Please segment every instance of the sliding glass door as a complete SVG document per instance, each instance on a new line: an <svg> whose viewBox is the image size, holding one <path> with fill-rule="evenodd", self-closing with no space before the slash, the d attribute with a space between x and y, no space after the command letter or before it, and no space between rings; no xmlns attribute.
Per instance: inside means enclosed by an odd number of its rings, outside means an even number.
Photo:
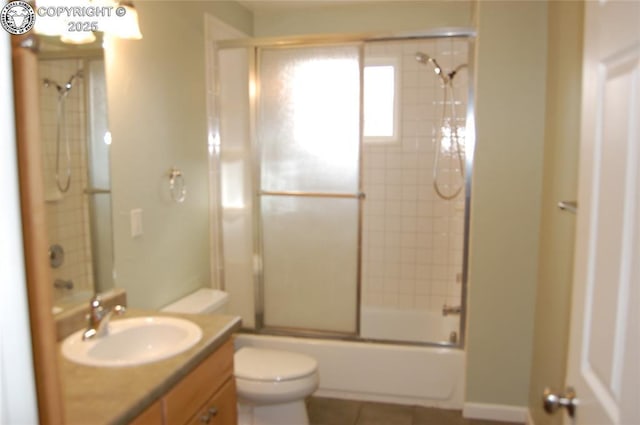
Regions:
<svg viewBox="0 0 640 425"><path fill-rule="evenodd" d="M256 134L258 152L259 173L258 194L261 232L263 325L267 328L281 328L351 334L357 333L358 301L360 205L361 59L361 45L331 46L260 48L257 55L258 80Z"/></svg>

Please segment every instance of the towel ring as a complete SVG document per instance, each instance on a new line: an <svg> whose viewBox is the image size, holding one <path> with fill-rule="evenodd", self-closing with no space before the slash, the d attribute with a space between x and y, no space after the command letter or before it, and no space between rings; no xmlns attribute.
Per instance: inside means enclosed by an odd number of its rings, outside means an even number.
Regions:
<svg viewBox="0 0 640 425"><path fill-rule="evenodd" d="M184 177L181 171L174 167L169 171L169 190L171 198L174 202L178 203L182 203L186 198L186 187Z"/></svg>

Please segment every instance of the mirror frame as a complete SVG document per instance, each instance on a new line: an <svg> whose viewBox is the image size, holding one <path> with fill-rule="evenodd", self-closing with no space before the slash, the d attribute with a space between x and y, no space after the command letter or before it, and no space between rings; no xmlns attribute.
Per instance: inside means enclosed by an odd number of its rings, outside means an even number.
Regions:
<svg viewBox="0 0 640 425"><path fill-rule="evenodd" d="M58 354L55 321L52 314L53 300L53 292L50 284L51 276L47 258L48 242L46 223L40 140L40 124L37 55L27 45L33 36L11 36L17 148L20 194L20 200L28 300L31 326L32 350L38 409L39 423L43 425L64 423L61 382L58 367Z"/></svg>

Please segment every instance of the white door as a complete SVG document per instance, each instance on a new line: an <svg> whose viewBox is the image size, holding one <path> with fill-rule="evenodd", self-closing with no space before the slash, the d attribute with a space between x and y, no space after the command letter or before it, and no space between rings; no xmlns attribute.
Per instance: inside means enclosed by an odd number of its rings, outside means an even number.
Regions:
<svg viewBox="0 0 640 425"><path fill-rule="evenodd" d="M640 424L640 118L640 1L602 1L586 1L585 17L582 116L576 250L573 299L567 385L575 388L578 401L575 418L565 422L577 424Z"/></svg>

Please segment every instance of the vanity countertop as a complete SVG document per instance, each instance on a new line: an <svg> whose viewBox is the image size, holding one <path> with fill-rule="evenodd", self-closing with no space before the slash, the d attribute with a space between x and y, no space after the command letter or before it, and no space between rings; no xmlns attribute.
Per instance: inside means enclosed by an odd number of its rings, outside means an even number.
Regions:
<svg viewBox="0 0 640 425"><path fill-rule="evenodd" d="M133 367L120 367L114 368L85 366L67 360L61 353L61 343L58 344L58 356L63 389L63 400L65 412L65 423L71 425L110 424L127 424L168 391L196 366L216 350L240 328L241 319L235 316L217 315L190 315L131 309L121 318L149 316L172 316L187 319L197 324L202 330L202 339L193 347L186 351L168 359Z"/></svg>

